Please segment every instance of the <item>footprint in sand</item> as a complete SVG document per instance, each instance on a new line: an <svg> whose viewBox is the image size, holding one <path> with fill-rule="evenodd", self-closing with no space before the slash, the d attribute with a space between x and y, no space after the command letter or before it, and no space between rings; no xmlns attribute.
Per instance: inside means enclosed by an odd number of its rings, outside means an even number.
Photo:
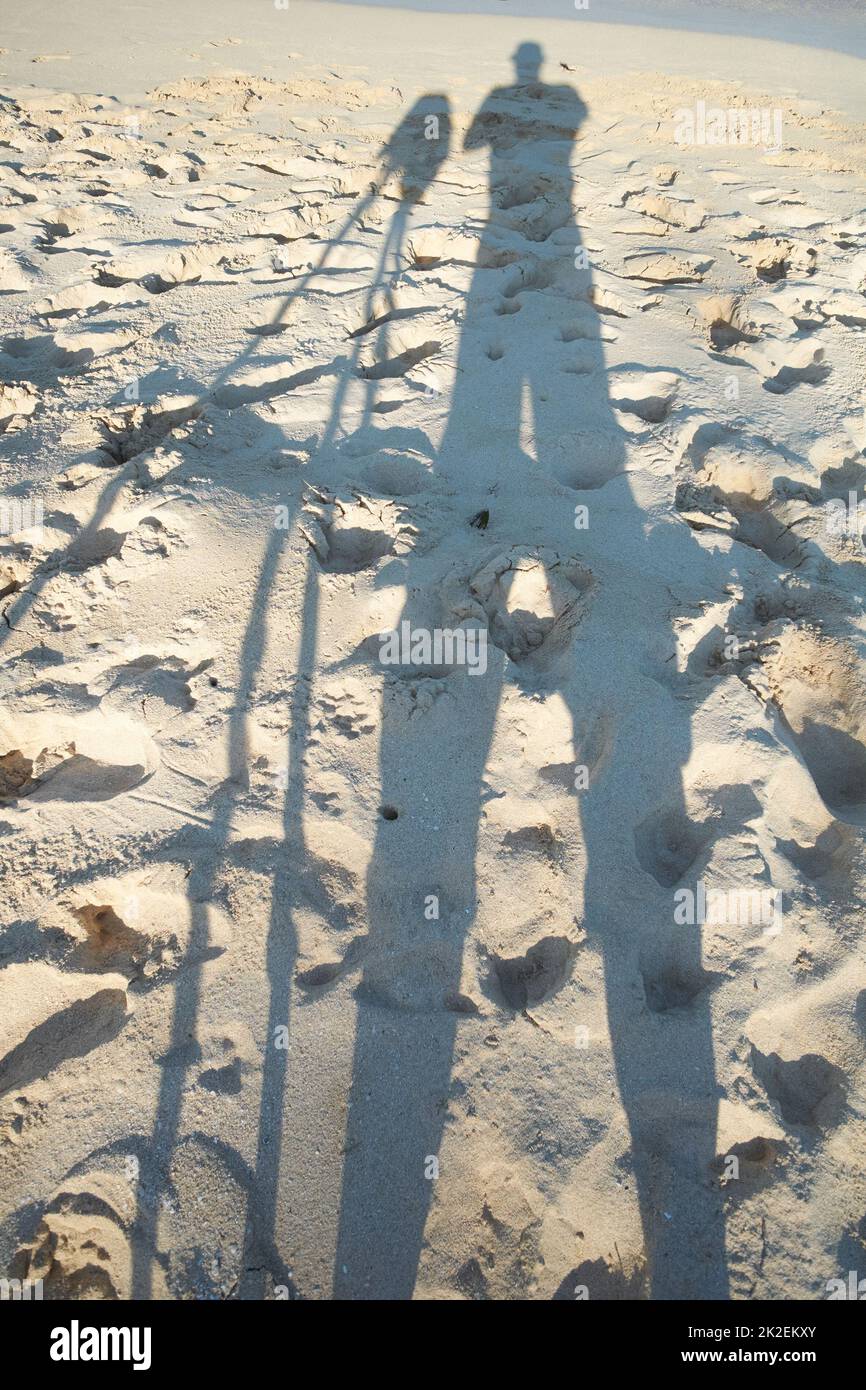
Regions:
<svg viewBox="0 0 866 1390"><path fill-rule="evenodd" d="M866 700L859 663L853 649L835 639L790 626L780 633L777 644L768 650L762 664L768 676L772 696L826 805L842 820L858 824L866 823Z"/></svg>
<svg viewBox="0 0 866 1390"><path fill-rule="evenodd" d="M11 382L9 383L0 383L0 434L20 428L28 418L35 413L40 403L39 392L27 382Z"/></svg>
<svg viewBox="0 0 866 1390"><path fill-rule="evenodd" d="M679 384L679 375L673 372L651 371L642 374L614 372L611 376L609 386L609 398L614 409L637 416L647 424L656 424L665 421L672 411Z"/></svg>
<svg viewBox="0 0 866 1390"><path fill-rule="evenodd" d="M68 946L62 960L66 968L91 975L109 972L123 976L126 984L137 991L163 984L177 973L220 957L231 941L231 922L225 913L212 903L195 903L171 886L151 885L146 871L137 870L116 878L91 880L65 895L60 905L71 915L67 933Z"/></svg>
<svg viewBox="0 0 866 1390"><path fill-rule="evenodd" d="M33 1237L19 1245L12 1259L12 1276L32 1281L41 1280L43 1298L66 1301L131 1299L133 1293L131 1277L137 1203L133 1184L138 1174L138 1158L133 1154L115 1159L116 1171L87 1166L87 1171L70 1173L42 1208L40 1220ZM152 1295L157 1298L169 1297L160 1263L154 1262Z"/></svg>
<svg viewBox="0 0 866 1390"><path fill-rule="evenodd" d="M159 764L156 746L138 723L120 715L105 714L98 710L78 715L0 714L0 803L20 806L57 802L102 801L122 794L149 778Z"/></svg>
<svg viewBox="0 0 866 1390"><path fill-rule="evenodd" d="M68 1059L81 1057L114 1038L127 1021L126 978L119 973L106 972L98 981L90 976L66 973L49 964L34 961L6 965L0 972L0 993L4 1022L4 1036L0 1057L0 1095L25 1088L38 1079L46 1077Z"/></svg>
<svg viewBox="0 0 866 1390"><path fill-rule="evenodd" d="M531 670L545 670L558 663L570 646L575 632L586 612L595 581L590 570L577 557L567 557L545 547L516 546L496 554L468 576L452 575L446 582L442 595L458 620L479 619L488 627L490 640L516 664Z"/></svg>
<svg viewBox="0 0 866 1390"><path fill-rule="evenodd" d="M685 450L676 493L676 507L683 519L695 530L717 530L765 554L776 564L791 569L798 568L810 553L801 524L809 519L808 507L801 499L788 499L780 488L785 459L773 453L765 441L710 423L698 424Z"/></svg>
<svg viewBox="0 0 866 1390"><path fill-rule="evenodd" d="M323 569L335 573L353 573L375 566L384 557L407 550L413 532L395 504L366 497L357 493L354 498L342 498L320 491L308 497L300 526L301 532L314 551Z"/></svg>
<svg viewBox="0 0 866 1390"><path fill-rule="evenodd" d="M20 260L14 253L5 248L0 248L0 294L18 293L30 288L31 280Z"/></svg>

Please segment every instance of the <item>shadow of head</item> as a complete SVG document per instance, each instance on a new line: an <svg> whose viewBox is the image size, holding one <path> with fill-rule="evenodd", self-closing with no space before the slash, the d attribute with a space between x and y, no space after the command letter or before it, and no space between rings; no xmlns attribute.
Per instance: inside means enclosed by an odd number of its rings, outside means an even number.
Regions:
<svg viewBox="0 0 866 1390"><path fill-rule="evenodd" d="M539 44L529 41L520 43L512 56L517 82L522 85L532 84L540 82L540 72L544 55Z"/></svg>

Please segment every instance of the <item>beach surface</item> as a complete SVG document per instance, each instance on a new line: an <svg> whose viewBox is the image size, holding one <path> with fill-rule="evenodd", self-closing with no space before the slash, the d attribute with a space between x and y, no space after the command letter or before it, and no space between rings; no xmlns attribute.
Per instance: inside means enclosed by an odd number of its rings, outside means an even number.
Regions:
<svg viewBox="0 0 866 1390"><path fill-rule="evenodd" d="M822 1299L866 1263L866 852L866 499L866 28L853 7L650 6L643 26L627 8L478 5L472 13L328 3L80 4L10 15L0 49L0 788L0 1276L41 1281L46 1299Z"/></svg>

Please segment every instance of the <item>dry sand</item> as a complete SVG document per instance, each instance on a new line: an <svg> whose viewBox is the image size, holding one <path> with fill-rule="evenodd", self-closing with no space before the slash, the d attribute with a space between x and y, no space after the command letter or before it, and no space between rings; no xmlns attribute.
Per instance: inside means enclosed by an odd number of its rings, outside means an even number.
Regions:
<svg viewBox="0 0 866 1390"><path fill-rule="evenodd" d="M3 493L0 748L0 1150L0 1272L43 1281L46 1298L827 1298L829 1280L866 1273L866 1101L864 557L866 237L863 61L785 41L732 36L595 22L590 12L543 18L423 13L306 3L109 6L88 2L11 18L0 55L0 417ZM779 144L682 143L683 112L753 110ZM418 643L388 664L381 635L407 624Z"/></svg>

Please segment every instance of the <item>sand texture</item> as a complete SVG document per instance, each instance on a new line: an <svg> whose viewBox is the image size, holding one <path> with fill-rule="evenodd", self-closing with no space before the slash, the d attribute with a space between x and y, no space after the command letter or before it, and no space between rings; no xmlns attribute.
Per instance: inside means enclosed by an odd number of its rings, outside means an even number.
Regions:
<svg viewBox="0 0 866 1390"><path fill-rule="evenodd" d="M547 18L435 15L322 4L152 6L128 37L92 44L102 11L89 3L15 20L0 55L0 607L0 1274L43 1281L46 1299L826 1299L829 1281L866 1268L866 950L866 707L863 588L866 571L866 147L853 58L789 44ZM682 139L683 113L756 111L758 142Z"/></svg>

